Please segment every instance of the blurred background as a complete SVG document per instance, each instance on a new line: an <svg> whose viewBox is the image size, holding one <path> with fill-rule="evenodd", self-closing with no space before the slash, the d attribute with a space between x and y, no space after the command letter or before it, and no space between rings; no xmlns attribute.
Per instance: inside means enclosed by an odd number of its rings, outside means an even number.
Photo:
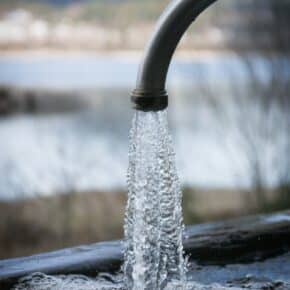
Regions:
<svg viewBox="0 0 290 290"><path fill-rule="evenodd" d="M142 52L157 18L170 0L0 0L0 259L32 254L81 244L121 238L126 198L126 173L128 162L128 134L133 112L128 98L134 85ZM184 216L186 225L250 214L271 212L290 208L290 37L289 0L221 0L198 19L184 36L170 70L168 85L170 100L169 118L175 145L178 170L184 193Z"/></svg>

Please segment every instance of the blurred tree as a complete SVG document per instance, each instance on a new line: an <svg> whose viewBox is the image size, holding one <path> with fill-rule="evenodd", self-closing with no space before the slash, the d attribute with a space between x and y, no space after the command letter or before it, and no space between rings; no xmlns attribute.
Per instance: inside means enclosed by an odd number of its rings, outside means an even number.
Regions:
<svg viewBox="0 0 290 290"><path fill-rule="evenodd" d="M228 71L229 79L229 93L230 97L227 104L216 99L214 88L202 88L203 94L209 96L210 103L222 125L229 124L234 127L236 132L235 137L231 142L243 148L243 156L250 178L251 192L246 200L248 205L254 204L264 211L290 208L290 137L289 133L290 123L290 63L289 26L290 22L289 15L290 1L260 0L252 1L247 0L243 1L236 1L223 9L221 5L217 7L217 14L231 13L234 17L215 19L215 25L223 28L227 25L231 26L225 30L227 34L225 47L235 52L241 64L246 77L244 82L232 72ZM253 196L255 192L255 203L249 203ZM241 82L245 87L241 88ZM237 168L235 163L233 168Z"/></svg>

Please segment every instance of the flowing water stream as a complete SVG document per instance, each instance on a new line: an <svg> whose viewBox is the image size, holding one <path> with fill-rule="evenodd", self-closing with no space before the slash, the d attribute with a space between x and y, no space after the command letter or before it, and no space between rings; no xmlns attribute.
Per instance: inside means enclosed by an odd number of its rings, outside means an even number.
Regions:
<svg viewBox="0 0 290 290"><path fill-rule="evenodd" d="M126 249L124 270L125 276L125 283L128 289L139 290L152 290L163 289L170 280L184 280L184 268L182 240L182 232L183 228L181 202L182 195L175 167L175 158L170 134L168 133L167 111L161 112L136 112L133 122L130 138L128 181L129 194L126 214L125 231L125 245Z"/></svg>
<svg viewBox="0 0 290 290"><path fill-rule="evenodd" d="M123 281L118 281L113 285L99 278L91 279L81 276L63 276L53 277L41 274L36 274L24 279L14 288L18 290L29 289L33 290L56 289L70 289L74 290L87 289L118 289L139 290L154 290L165 289L171 281L185 281L185 263L183 257L182 237L183 225L181 200L182 196L175 166L175 157L171 137L168 130L167 110L159 112L135 112L132 128L130 134L129 164L128 175L128 186L129 190L125 224L125 262L123 268Z"/></svg>

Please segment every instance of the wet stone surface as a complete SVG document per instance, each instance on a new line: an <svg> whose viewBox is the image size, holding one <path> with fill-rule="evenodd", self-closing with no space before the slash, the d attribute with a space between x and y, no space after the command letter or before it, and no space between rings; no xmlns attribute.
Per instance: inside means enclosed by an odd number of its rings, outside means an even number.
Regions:
<svg viewBox="0 0 290 290"><path fill-rule="evenodd" d="M194 263L189 264L188 279L189 280L199 283L201 285L186 289L246 289L267 290L276 289L280 290L285 289L285 290L290 289L290 253L260 262L256 262L248 264L232 264L224 266L200 266ZM207 287L201 286L203 285L210 285ZM216 283L218 283L218 288Z"/></svg>
<svg viewBox="0 0 290 290"><path fill-rule="evenodd" d="M270 290L274 289L279 290L285 290L290 289L290 284L285 283L280 281L276 282L256 281L255 282L255 278L250 279L246 278L244 279L248 281L247 282L243 282L239 285L235 285L235 283L231 285L230 284L227 286L223 286L219 284L203 285L193 282L189 283L186 285L179 284L178 282L168 286L165 290L240 290L245 289L266 290Z"/></svg>
<svg viewBox="0 0 290 290"><path fill-rule="evenodd" d="M210 224L192 226L185 229L183 242L186 255L190 258L187 275L186 283L175 282L167 286L167 290L174 289L192 290L211 289L218 290L231 289L254 289L258 290L277 289L290 289L290 212L281 212L275 214L242 218ZM0 290L14 289L23 290L81 290L124 289L122 282L125 278L120 274L111 274L118 272L123 262L123 243L119 241L113 241L84 246L28 257L0 261ZM33 281L31 285L31 273L39 272L33 276ZM22 287L14 287L22 281ZM19 280L25 276L25 280Z"/></svg>

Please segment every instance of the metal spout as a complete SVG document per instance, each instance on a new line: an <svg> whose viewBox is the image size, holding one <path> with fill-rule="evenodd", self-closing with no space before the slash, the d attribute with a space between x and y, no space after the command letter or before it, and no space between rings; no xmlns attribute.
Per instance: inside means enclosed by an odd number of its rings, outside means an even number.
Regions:
<svg viewBox="0 0 290 290"><path fill-rule="evenodd" d="M168 105L168 96L166 90L166 79L171 60L178 44L191 23L196 19L196 17L217 0L174 0L166 9L160 18L154 33L146 49L143 61L140 67L138 76L136 89L132 93L131 98L135 109L143 111L157 111L164 110Z"/></svg>

